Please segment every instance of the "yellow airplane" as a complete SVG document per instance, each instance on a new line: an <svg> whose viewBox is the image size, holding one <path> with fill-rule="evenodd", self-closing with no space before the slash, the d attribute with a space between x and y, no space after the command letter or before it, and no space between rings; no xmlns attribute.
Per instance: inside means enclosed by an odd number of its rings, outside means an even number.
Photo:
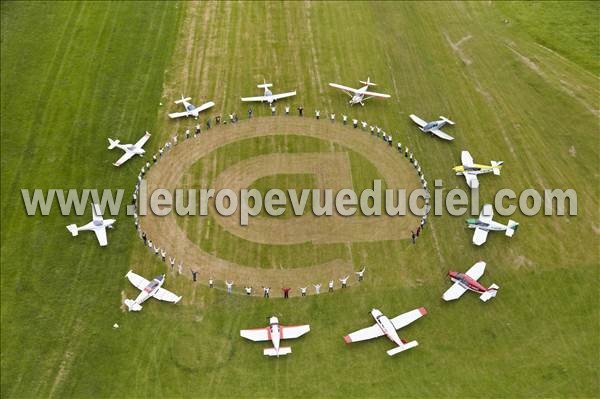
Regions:
<svg viewBox="0 0 600 399"><path fill-rule="evenodd" d="M479 182L477 176L479 174L483 174L491 172L495 175L500 175L500 171L504 161L491 161L491 165L487 165L475 164L471 155L468 151L465 150L461 152L461 159L462 165L453 167L453 171L459 176L461 175L465 176L468 186L472 189L479 187Z"/></svg>

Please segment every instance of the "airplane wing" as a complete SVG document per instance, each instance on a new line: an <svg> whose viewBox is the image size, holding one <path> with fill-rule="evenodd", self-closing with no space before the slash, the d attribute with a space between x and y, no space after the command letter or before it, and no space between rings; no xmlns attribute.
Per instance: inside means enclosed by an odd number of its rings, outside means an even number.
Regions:
<svg viewBox="0 0 600 399"><path fill-rule="evenodd" d="M462 165L468 167L472 167L474 164L473 158L469 152L465 150L461 152L461 159Z"/></svg>
<svg viewBox="0 0 600 399"><path fill-rule="evenodd" d="M365 91L364 94L372 97L385 98L390 98L391 96L387 94L378 93L374 92Z"/></svg>
<svg viewBox="0 0 600 399"><path fill-rule="evenodd" d="M107 246L107 240L106 229L103 225L102 227L96 228L95 227L94 231L99 242L100 246Z"/></svg>
<svg viewBox="0 0 600 399"><path fill-rule="evenodd" d="M344 337L344 340L348 343L368 340L379 337L383 336L384 334L383 330L376 324L371 326L351 333Z"/></svg>
<svg viewBox="0 0 600 399"><path fill-rule="evenodd" d="M310 326L308 325L301 325L297 326L281 326L281 338L284 339L292 339L297 338L309 332L310 330Z"/></svg>
<svg viewBox="0 0 600 399"><path fill-rule="evenodd" d="M473 265L465 274L474 279L474 280L478 280L484 273L485 272L486 262L482 261L480 261Z"/></svg>
<svg viewBox="0 0 600 399"><path fill-rule="evenodd" d="M478 180L477 175L471 173L465 172L463 174L466 180L467 184L470 188L478 188L479 184Z"/></svg>
<svg viewBox="0 0 600 399"><path fill-rule="evenodd" d="M427 314L427 310L423 307L419 308L402 314L390 320L396 329L397 330L402 328L412 323L421 317Z"/></svg>
<svg viewBox="0 0 600 399"><path fill-rule="evenodd" d="M154 298L164 301L175 303L177 303L181 298L181 296L177 296L177 295L163 288L159 288L154 295Z"/></svg>
<svg viewBox="0 0 600 399"><path fill-rule="evenodd" d="M183 112L181 112L171 113L167 115L171 118L173 118L171 119L192 115L189 112L185 111Z"/></svg>
<svg viewBox="0 0 600 399"><path fill-rule="evenodd" d="M481 245L486 242L487 237L488 233L488 230L480 229L482 228L477 227L474 233L472 242L476 245Z"/></svg>
<svg viewBox="0 0 600 399"><path fill-rule="evenodd" d="M126 276L129 280L136 288L140 290L144 290L145 288L149 283L150 282L143 277L135 273L134 273L130 270L126 275Z"/></svg>
<svg viewBox="0 0 600 399"><path fill-rule="evenodd" d="M466 288L465 288L457 282L456 282L443 294L443 298L446 302L447 301L455 300L461 297L467 290Z"/></svg>
<svg viewBox="0 0 600 399"><path fill-rule="evenodd" d="M215 104L214 102L210 101L194 109L196 110L193 111L201 112L214 106Z"/></svg>
<svg viewBox="0 0 600 399"><path fill-rule="evenodd" d="M479 219L481 221L485 223L489 223L492 221L493 215L493 208L491 204L485 204L480 214Z"/></svg>
<svg viewBox="0 0 600 399"><path fill-rule="evenodd" d="M413 114L409 115L409 116L413 121L414 122L421 127L423 127L428 124L426 122L417 116Z"/></svg>
<svg viewBox="0 0 600 399"><path fill-rule="evenodd" d="M249 97L241 98L241 101L244 102L248 102L267 101L268 99L268 97L264 96L258 96L254 97Z"/></svg>
<svg viewBox="0 0 600 399"><path fill-rule="evenodd" d="M283 93L272 95L271 99L272 98L273 100L277 100L285 98L294 96L296 95L296 91L294 91L292 92Z"/></svg>
<svg viewBox="0 0 600 399"><path fill-rule="evenodd" d="M239 335L252 341L270 341L269 326L264 328L251 329L241 330Z"/></svg>
<svg viewBox="0 0 600 399"><path fill-rule="evenodd" d="M112 165L119 166L121 165L134 156L134 153L129 151L125 151L125 153Z"/></svg>
<svg viewBox="0 0 600 399"><path fill-rule="evenodd" d="M454 138L438 129L433 129L429 131L429 132L435 135L440 138L450 141L454 140Z"/></svg>
<svg viewBox="0 0 600 399"><path fill-rule="evenodd" d="M96 204L92 203L92 209L93 217L93 221L103 221L102 214L99 204Z"/></svg>
<svg viewBox="0 0 600 399"><path fill-rule="evenodd" d="M144 136L133 145L138 148L142 148L146 142L147 142L151 135L149 132L146 132Z"/></svg>
<svg viewBox="0 0 600 399"><path fill-rule="evenodd" d="M353 88L334 83L329 83L329 86L342 90L346 92L354 93L358 92L358 90Z"/></svg>

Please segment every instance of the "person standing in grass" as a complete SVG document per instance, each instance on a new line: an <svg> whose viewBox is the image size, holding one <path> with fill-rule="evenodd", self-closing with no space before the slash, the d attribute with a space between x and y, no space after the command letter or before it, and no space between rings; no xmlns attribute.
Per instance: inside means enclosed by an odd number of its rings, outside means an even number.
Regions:
<svg viewBox="0 0 600 399"><path fill-rule="evenodd" d="M305 297L307 292L307 288L309 287L302 287L300 288L301 296L304 297Z"/></svg>
<svg viewBox="0 0 600 399"><path fill-rule="evenodd" d="M357 272L356 273L358 277L358 281L361 282L363 281L364 275L366 268L364 265L361 270Z"/></svg>
<svg viewBox="0 0 600 399"><path fill-rule="evenodd" d="M227 293L230 294L232 293L233 281L227 281L226 279L225 283L227 288Z"/></svg>
<svg viewBox="0 0 600 399"><path fill-rule="evenodd" d="M175 260L175 258L171 257L169 258L170 262L171 272L174 272Z"/></svg>
<svg viewBox="0 0 600 399"><path fill-rule="evenodd" d="M289 293L291 289L292 288L286 287L282 288L282 289L284 296L285 299L289 298Z"/></svg>
<svg viewBox="0 0 600 399"><path fill-rule="evenodd" d="M317 295L321 293L320 292L321 284L319 283L315 285L313 285L315 289L315 291Z"/></svg>
<svg viewBox="0 0 600 399"><path fill-rule="evenodd" d="M193 282L197 282L197 276L198 272L196 270L192 269L189 270L191 270Z"/></svg>
<svg viewBox="0 0 600 399"><path fill-rule="evenodd" d="M333 292L334 288L334 281L333 279L329 281L328 286L328 290L329 292Z"/></svg>
<svg viewBox="0 0 600 399"><path fill-rule="evenodd" d="M349 276L350 275L348 275L344 277L339 279L342 285L342 288L346 288L347 287L347 283Z"/></svg>
<svg viewBox="0 0 600 399"><path fill-rule="evenodd" d="M212 288L214 287L214 281L212 277L210 277L208 281L209 288L213 289Z"/></svg>

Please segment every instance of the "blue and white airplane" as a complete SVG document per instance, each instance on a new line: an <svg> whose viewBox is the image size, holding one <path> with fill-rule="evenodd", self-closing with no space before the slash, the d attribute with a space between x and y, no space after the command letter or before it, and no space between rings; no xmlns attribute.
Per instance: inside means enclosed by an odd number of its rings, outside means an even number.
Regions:
<svg viewBox="0 0 600 399"><path fill-rule="evenodd" d="M176 104L181 104L185 107L185 111L183 112L170 113L168 116L172 119L186 116L184 117L192 116L197 120L199 113L210 108L216 104L214 102L210 101L198 107L188 102L192 99L189 97L184 98L183 95L180 100L175 101Z"/></svg>
<svg viewBox="0 0 600 399"><path fill-rule="evenodd" d="M440 116L440 119L431 122L427 122L415 115L411 113L410 117L419 127L422 132L426 133L430 133L442 139L450 141L454 140L453 137L441 131L440 129L447 124L454 125L455 123L444 116Z"/></svg>

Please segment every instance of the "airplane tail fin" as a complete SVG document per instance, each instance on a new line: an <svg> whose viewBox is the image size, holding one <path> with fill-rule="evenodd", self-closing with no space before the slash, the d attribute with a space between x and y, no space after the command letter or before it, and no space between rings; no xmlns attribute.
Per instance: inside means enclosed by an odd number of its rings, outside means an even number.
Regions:
<svg viewBox="0 0 600 399"><path fill-rule="evenodd" d="M273 84L271 83L267 83L265 79L262 84L257 85L258 88L269 88L273 86Z"/></svg>
<svg viewBox="0 0 600 399"><path fill-rule="evenodd" d="M368 77L367 81L360 81L360 83L361 83L368 86L376 86L377 84L370 81L370 77Z"/></svg>
<svg viewBox="0 0 600 399"><path fill-rule="evenodd" d="M182 95L182 98L180 100L176 100L175 103L176 104L180 104L184 102L185 101L190 101L191 99L191 97L186 97L185 99Z"/></svg>
<svg viewBox="0 0 600 399"><path fill-rule="evenodd" d="M138 304L133 300L129 299L125 299L124 303L128 308L129 311L140 311L142 308L142 306Z"/></svg>
<svg viewBox="0 0 600 399"><path fill-rule="evenodd" d="M440 119L451 125L455 125L455 122L454 122L450 120L446 117L442 116L440 116Z"/></svg>
<svg viewBox="0 0 600 399"><path fill-rule="evenodd" d="M67 226L66 227L72 235L73 236L78 236L78 232L79 232L76 224L71 224Z"/></svg>
<svg viewBox="0 0 600 399"><path fill-rule="evenodd" d="M502 164L503 166L503 161L491 161L491 165L493 170L494 175L500 175Z"/></svg>
<svg viewBox="0 0 600 399"><path fill-rule="evenodd" d="M275 348L268 348L263 350L263 354L266 356L277 356L277 357L285 355L292 353L291 347L280 347L278 352Z"/></svg>
<svg viewBox="0 0 600 399"><path fill-rule="evenodd" d="M399 346L397 347L387 351L388 356L393 356L397 354L407 350L415 347L419 345L417 341L412 341L410 342L403 344L405 345Z"/></svg>
<svg viewBox="0 0 600 399"><path fill-rule="evenodd" d="M512 220L509 220L505 234L506 236L511 237L513 236L516 231L518 227L519 223L516 222Z"/></svg>
<svg viewBox="0 0 600 399"><path fill-rule="evenodd" d="M115 148L120 142L120 140L113 140L110 138L108 138L109 144L108 150Z"/></svg>
<svg viewBox="0 0 600 399"><path fill-rule="evenodd" d="M488 290L481 295L480 298L483 302L487 302L490 299L496 297L497 293L497 292L500 287L495 284L492 284L488 289Z"/></svg>

